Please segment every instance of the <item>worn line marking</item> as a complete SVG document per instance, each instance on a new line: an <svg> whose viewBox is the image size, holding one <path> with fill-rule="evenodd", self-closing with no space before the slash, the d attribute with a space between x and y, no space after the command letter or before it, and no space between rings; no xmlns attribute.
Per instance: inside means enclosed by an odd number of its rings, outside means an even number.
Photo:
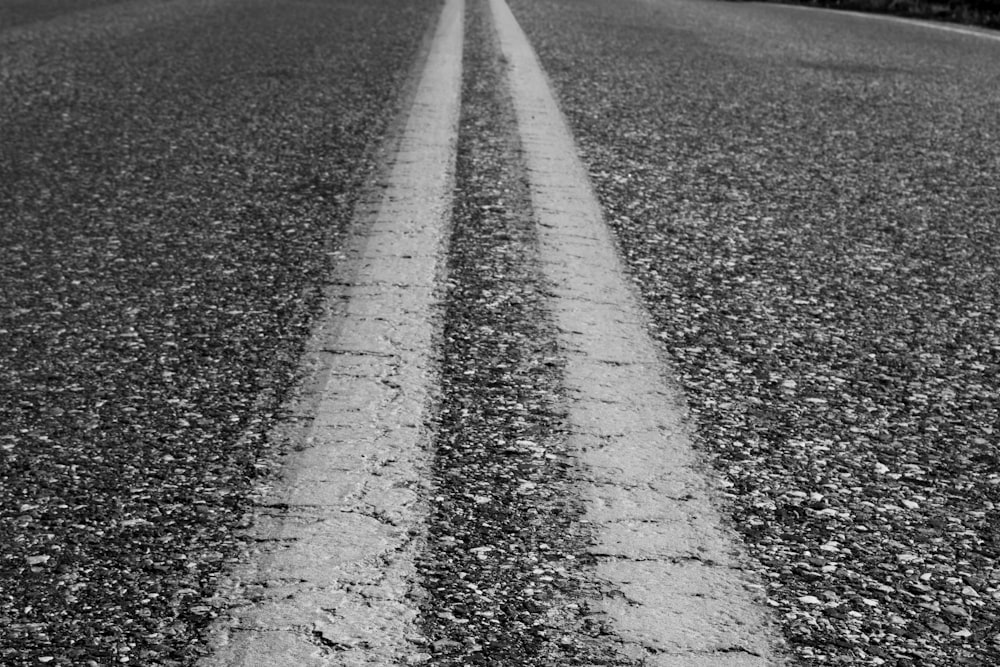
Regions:
<svg viewBox="0 0 1000 667"><path fill-rule="evenodd" d="M327 379L311 415L303 450L285 467L286 482L261 504L289 509L258 517L256 529L264 547L256 563L241 574L238 588L247 605L234 611L217 635L215 654L201 663L205 667L245 665L276 666L395 665L406 652L417 612L405 598L415 576L414 556L420 544L425 512L421 491L430 435L425 428L434 377L432 353L437 327L437 281L444 264L447 223L450 215L461 85L464 0L446 0L385 191L372 214L367 236L349 241L348 260L327 296L330 317L319 326L310 343L312 364L323 366Z"/></svg>
<svg viewBox="0 0 1000 667"><path fill-rule="evenodd" d="M608 614L627 654L655 667L758 667L780 663L770 647L777 642L740 569L742 558L732 535L722 528L684 422L682 397L661 376L662 361L646 330L646 317L627 286L613 243L571 137L535 55L504 0L491 0L503 54L509 63L509 80L529 174L532 202L539 226L543 272L554 292L552 300L561 346L567 353L566 379L571 437L591 484L583 491L588 503L586 518L596 528L597 579L616 593L591 602Z"/></svg>

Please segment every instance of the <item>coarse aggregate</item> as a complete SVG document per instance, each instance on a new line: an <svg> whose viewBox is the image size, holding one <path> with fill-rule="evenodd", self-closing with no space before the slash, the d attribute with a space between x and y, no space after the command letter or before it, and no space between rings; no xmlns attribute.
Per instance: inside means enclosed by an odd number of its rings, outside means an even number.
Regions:
<svg viewBox="0 0 1000 667"><path fill-rule="evenodd" d="M374 151L397 109L397 98L438 7L432 1L279 2L275 0L136 1L64 15L54 23L24 21L21 27L0 26L0 286L0 665L191 665L203 650L198 636L216 614L215 588L221 573L242 549L234 531L247 521L249 497L277 446L265 437L295 374L297 356L361 186L375 171ZM45 18L58 3L43 3L36 18Z"/></svg>
<svg viewBox="0 0 1000 667"><path fill-rule="evenodd" d="M435 440L427 547L418 561L422 592L419 597L424 650L410 658L434 665L632 665L615 653L612 634L600 615L592 613L583 599L599 595L587 577L589 531L580 521L583 506L577 490L578 472L566 447L561 359L546 302L547 291L539 273L537 241L510 100L504 85L502 64L485 0L468 3L455 199L445 295L439 415Z"/></svg>
<svg viewBox="0 0 1000 667"><path fill-rule="evenodd" d="M512 0L513 7L554 83L612 229L696 418L698 447L720 472L728 512L767 581L768 601L801 665L1000 665L1000 421L1000 285L996 271L1000 248L1000 61L995 43L882 23L843 22L831 13L785 12L767 6L670 0L647 2L589 0Z"/></svg>

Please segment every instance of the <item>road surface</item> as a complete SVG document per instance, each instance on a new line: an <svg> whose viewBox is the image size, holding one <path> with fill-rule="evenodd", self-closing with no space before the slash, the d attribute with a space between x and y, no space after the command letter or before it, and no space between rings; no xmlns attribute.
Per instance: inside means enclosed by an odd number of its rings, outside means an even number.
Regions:
<svg viewBox="0 0 1000 667"><path fill-rule="evenodd" d="M999 43L991 34L776 6L675 0L558 0L450 3L284 3L244 0L21 3L0 0L0 218L3 290L0 425L0 655L4 664L709 664L991 665L1000 659L998 392L1000 296L996 285ZM418 108L444 113L435 133L413 128ZM427 76L449 79L429 95L419 90ZM437 190L412 184L440 172ZM533 77L534 50L547 77ZM461 107L446 101L462 85Z"/></svg>

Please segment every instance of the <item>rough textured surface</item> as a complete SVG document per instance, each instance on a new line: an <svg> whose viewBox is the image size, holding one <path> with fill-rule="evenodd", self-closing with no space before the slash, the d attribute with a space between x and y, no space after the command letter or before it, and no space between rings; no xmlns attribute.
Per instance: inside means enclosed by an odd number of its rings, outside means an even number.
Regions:
<svg viewBox="0 0 1000 667"><path fill-rule="evenodd" d="M610 223L691 406L702 454L716 463L732 517L768 580L768 599L802 661L814 665L993 665L1000 662L998 379L1000 372L998 245L998 44L942 30L769 6L673 0L514 0L559 91ZM266 437L277 414L359 189L435 3L252 0L0 1L23 17L0 25L0 593L0 663L190 665L202 651L200 632L229 600L214 593L242 546L232 530L250 521L248 494L266 498L281 437ZM479 114L469 119L470 156L462 235L451 264L463 277L449 286L455 329L434 481L440 500L418 600L431 642L414 637L409 663L714 664L748 654L744 649L679 657L647 635L628 600L653 595L673 571L705 572L698 548L717 549L712 530L678 553L675 541L692 537L687 512L651 503L633 483L664 464L653 455L624 458L604 446L621 427L604 418L588 460L608 477L585 515L605 527L591 553L562 422L568 401L545 299L555 292L537 276L534 234L499 183L518 183L518 167L493 164L518 152L507 127L488 126L502 99L470 85ZM394 539L415 497L415 486L371 486L350 473L393 467L344 453L338 482L321 492L313 482L330 480L317 449L306 451L294 493L257 517L259 528L290 556L277 574L320 578ZM286 660L305 665L334 661L362 643L379 621L359 599L400 597L399 578L320 600L298 591L295 607L275 603L271 616ZM391 377L394 341L355 331L330 350L344 377ZM373 380L337 400L356 417L396 389ZM388 318L408 314L405 296L359 305L347 300L341 312ZM286 507L361 500L335 520ZM620 578L617 586L596 586L581 574L594 562ZM612 369L631 366L627 356L606 348L590 356ZM659 489L683 499L692 487L663 480ZM394 448L412 428L404 426L381 444ZM576 241L565 246L579 263L590 256ZM331 292L363 297L362 287L339 285ZM325 610L353 608L350 622ZM345 425L331 412L323 428Z"/></svg>
<svg viewBox="0 0 1000 667"><path fill-rule="evenodd" d="M435 445L427 548L419 562L422 587L419 599L426 642L423 658L434 665L618 665L631 663L615 657L606 625L587 608L581 589L590 584L582 576L590 559L584 551L590 534L579 522L583 506L573 484L577 477L563 432L562 411L566 399L560 382L562 361L545 301L548 290L539 273L536 230L530 208L513 111L504 85L503 66L485 1L470 2L452 241L449 257L442 352L440 420Z"/></svg>
<svg viewBox="0 0 1000 667"><path fill-rule="evenodd" d="M684 2L514 1L512 5L553 78L606 214L693 410L700 448L720 470L734 522L767 578L769 601L800 658L808 664L907 665L992 665L1000 661L1000 514L1000 448L998 434L1000 284L995 273L998 248L998 43L900 23L750 4Z"/></svg>
<svg viewBox="0 0 1000 667"><path fill-rule="evenodd" d="M315 665L393 665L408 652L416 611L405 601L414 575L413 557L422 542L429 415L436 378L433 364L439 314L435 309L450 216L461 71L463 1L446 3L389 173L370 214L359 221L326 297L326 313L309 344L306 358L322 375L315 394L307 390L300 393L296 418L308 422L295 443L301 451L287 459L283 477L261 501L253 535L259 546L248 565L239 569L233 610L216 637L217 650L204 666L268 665L287 664L291 655Z"/></svg>
<svg viewBox="0 0 1000 667"><path fill-rule="evenodd" d="M611 626L621 639L621 650L653 665L659 661L711 656L719 665L775 665L763 616L739 571L740 559L732 539L723 531L684 424L682 397L662 379L661 358L646 329L646 318L631 292L573 141L528 43L503 0L493 0L503 52L509 64L509 77L522 138L533 206L540 229L540 253L544 274L549 285L561 352L566 357L565 382L568 398L569 443L589 479L582 488L588 508L583 520L593 528L595 541L588 549L597 559L595 575L605 588L598 604L609 616Z"/></svg>
<svg viewBox="0 0 1000 667"><path fill-rule="evenodd" d="M433 2L339 3L182 0L175 2L123 2L0 30L0 384L0 664L185 664L202 651L197 636L217 611L219 575L240 548L233 531L247 520L248 496L276 444L265 438L291 377L341 231L350 218L360 184L372 173L372 149L395 111L396 97L430 21Z"/></svg>

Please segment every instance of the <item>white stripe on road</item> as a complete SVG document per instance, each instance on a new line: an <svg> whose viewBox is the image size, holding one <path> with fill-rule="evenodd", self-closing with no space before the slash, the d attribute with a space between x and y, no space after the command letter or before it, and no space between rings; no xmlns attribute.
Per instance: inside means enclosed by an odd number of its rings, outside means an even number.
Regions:
<svg viewBox="0 0 1000 667"><path fill-rule="evenodd" d="M214 655L201 663L205 667L314 667L405 664L425 656L408 656L416 612L405 598L415 574L414 557L422 540L425 508L421 506L430 435L425 426L435 383L432 352L437 329L437 286L444 262L447 223L450 217L459 112L464 0L446 1L386 188L368 220L354 236L336 286L328 293L327 316L312 337L306 363L321 368L318 395L302 417L311 421L300 438L303 449L285 468L283 486L270 493L258 514L255 531L262 548L255 562L240 573L233 589L244 605L231 612L216 633Z"/></svg>
<svg viewBox="0 0 1000 667"><path fill-rule="evenodd" d="M896 16L871 12L860 12L801 5L777 4L769 4L768 7L781 7L787 9L822 11L861 18L896 22L919 28L924 28L949 32L992 40L1000 41L1000 32L982 28L961 27L953 25L912 18Z"/></svg>
<svg viewBox="0 0 1000 667"><path fill-rule="evenodd" d="M590 479L587 520L596 528L597 579L609 593L601 600L590 601L609 616L627 654L652 667L760 667L779 663L770 646L776 642L748 586L734 538L722 528L684 422L682 397L663 379L661 358L646 329L646 317L628 288L614 246L568 130L534 54L504 0L491 0L502 51L509 65L509 80L528 170L533 208L538 222L544 275L554 293L551 302L565 355L571 438Z"/></svg>

